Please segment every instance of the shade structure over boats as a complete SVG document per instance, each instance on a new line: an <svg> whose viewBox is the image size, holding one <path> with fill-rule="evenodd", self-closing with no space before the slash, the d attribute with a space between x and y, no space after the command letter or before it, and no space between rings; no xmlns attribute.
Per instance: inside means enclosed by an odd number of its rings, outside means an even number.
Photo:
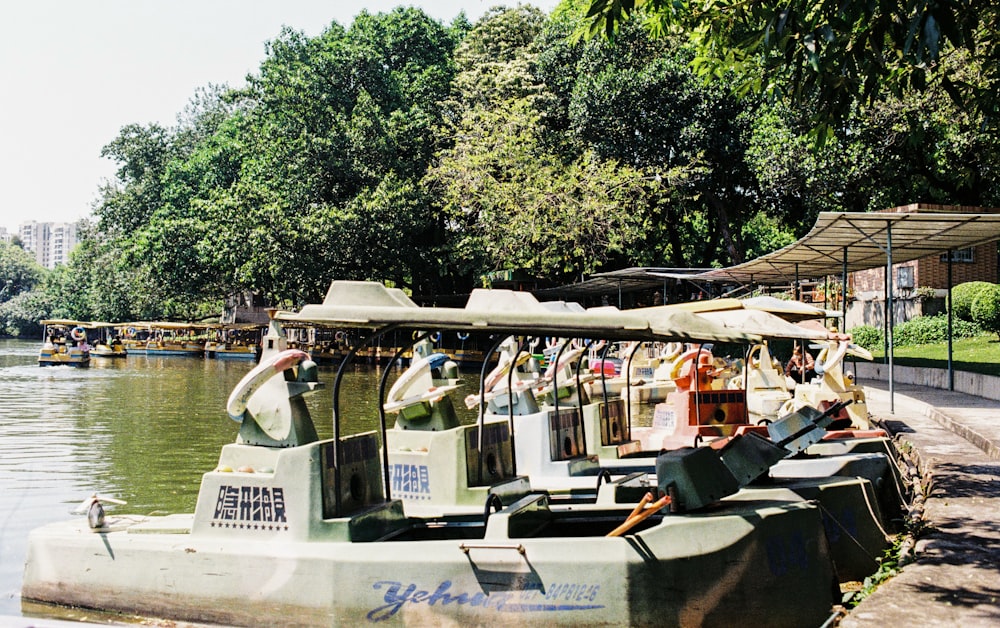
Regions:
<svg viewBox="0 0 1000 628"><path fill-rule="evenodd" d="M305 305L299 313L279 312L274 316L277 320L371 328L390 326L432 329L441 327L458 330L502 333L522 333L528 328L538 335L589 337L617 340L751 342L758 339L754 335L730 329L681 310L652 309L620 311L611 307L585 310L570 306L553 307L538 301L530 293L505 290L474 289L465 308L421 308L399 290L368 282L334 282L322 304Z"/></svg>

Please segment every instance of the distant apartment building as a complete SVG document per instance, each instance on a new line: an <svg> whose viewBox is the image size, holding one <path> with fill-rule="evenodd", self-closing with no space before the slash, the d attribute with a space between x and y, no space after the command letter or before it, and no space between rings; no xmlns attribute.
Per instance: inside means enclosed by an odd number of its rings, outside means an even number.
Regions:
<svg viewBox="0 0 1000 628"><path fill-rule="evenodd" d="M79 223L55 223L30 221L20 224L18 234L25 250L34 254L36 261L45 268L53 269L56 265L68 263L70 251L79 243Z"/></svg>
<svg viewBox="0 0 1000 628"><path fill-rule="evenodd" d="M10 243L12 240L12 235L8 233L6 227L0 226L0 240L6 243Z"/></svg>

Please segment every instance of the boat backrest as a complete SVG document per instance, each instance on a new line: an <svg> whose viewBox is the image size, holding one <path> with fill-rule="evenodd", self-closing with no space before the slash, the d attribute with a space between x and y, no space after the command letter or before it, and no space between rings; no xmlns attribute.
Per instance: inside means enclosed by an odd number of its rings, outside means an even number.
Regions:
<svg viewBox="0 0 1000 628"><path fill-rule="evenodd" d="M482 450L479 449L479 425L469 425L464 427L465 433L466 467L468 486L487 486L514 477L513 457L510 439L510 428L506 421L485 423L483 427Z"/></svg>
<svg viewBox="0 0 1000 628"><path fill-rule="evenodd" d="M561 461L568 460L586 455L586 448L581 411L578 407L559 408L558 414L554 409L548 412L550 457L552 461Z"/></svg>
<svg viewBox="0 0 1000 628"><path fill-rule="evenodd" d="M552 515L549 505L549 496L541 492L524 497L500 511L491 515L487 521L484 541L531 537L551 521Z"/></svg>
<svg viewBox="0 0 1000 628"><path fill-rule="evenodd" d="M367 432L341 438L340 452L335 451L335 442L331 441L323 444L320 457L323 487L323 518L328 519L338 517L342 517L385 501L381 461L377 436L375 432ZM337 472L339 467L339 479Z"/></svg>
<svg viewBox="0 0 1000 628"><path fill-rule="evenodd" d="M623 399L619 398L599 403L601 440L601 444L605 446L619 445L628 442L629 438L625 408Z"/></svg>

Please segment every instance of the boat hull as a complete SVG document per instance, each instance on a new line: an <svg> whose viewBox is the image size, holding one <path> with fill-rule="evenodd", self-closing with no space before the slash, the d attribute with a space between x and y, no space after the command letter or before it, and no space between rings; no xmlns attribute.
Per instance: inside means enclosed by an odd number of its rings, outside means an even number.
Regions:
<svg viewBox="0 0 1000 628"><path fill-rule="evenodd" d="M67 351L61 351L57 348L43 348L39 353L38 362L39 366L61 366L84 367L89 366L90 358L89 352L84 351L74 348Z"/></svg>
<svg viewBox="0 0 1000 628"><path fill-rule="evenodd" d="M772 626L820 625L830 614L834 596L834 578L818 508L808 503L728 502L705 513L668 516L629 537L608 538L593 535L593 529L611 528L628 511L577 512L578 521L565 517L550 521L550 530L524 532L525 520L509 509L493 515L482 534L456 534L418 524L394 539L377 542L306 542L282 540L280 532L235 529L222 536L190 534L190 517L109 517L107 531L93 532L84 521L55 523L32 532L29 542L22 595L23 599L195 621L249 626L278 620L284 625L333 625L351 623L428 624L635 625L738 625L754 617Z"/></svg>

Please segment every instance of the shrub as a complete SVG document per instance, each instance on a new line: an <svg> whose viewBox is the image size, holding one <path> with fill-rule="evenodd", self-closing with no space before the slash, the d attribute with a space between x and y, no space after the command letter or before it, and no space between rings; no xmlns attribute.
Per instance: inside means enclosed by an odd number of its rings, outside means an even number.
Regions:
<svg viewBox="0 0 1000 628"><path fill-rule="evenodd" d="M992 284L990 286L981 290L972 303L971 312L973 319L983 330L997 334L1000 339L1000 285Z"/></svg>
<svg viewBox="0 0 1000 628"><path fill-rule="evenodd" d="M895 326L893 330L893 346L906 346L941 343L947 342L948 334L947 315L917 317ZM981 334L982 330L977 324L954 318L952 333L954 338L962 338L973 337Z"/></svg>
<svg viewBox="0 0 1000 628"><path fill-rule="evenodd" d="M967 321L973 321L971 310L973 302L981 290L994 284L983 281L974 281L960 284L953 287L951 292L952 310L954 317Z"/></svg>
<svg viewBox="0 0 1000 628"><path fill-rule="evenodd" d="M882 330L869 325L861 325L850 330L853 343L870 351L883 349L884 341Z"/></svg>

